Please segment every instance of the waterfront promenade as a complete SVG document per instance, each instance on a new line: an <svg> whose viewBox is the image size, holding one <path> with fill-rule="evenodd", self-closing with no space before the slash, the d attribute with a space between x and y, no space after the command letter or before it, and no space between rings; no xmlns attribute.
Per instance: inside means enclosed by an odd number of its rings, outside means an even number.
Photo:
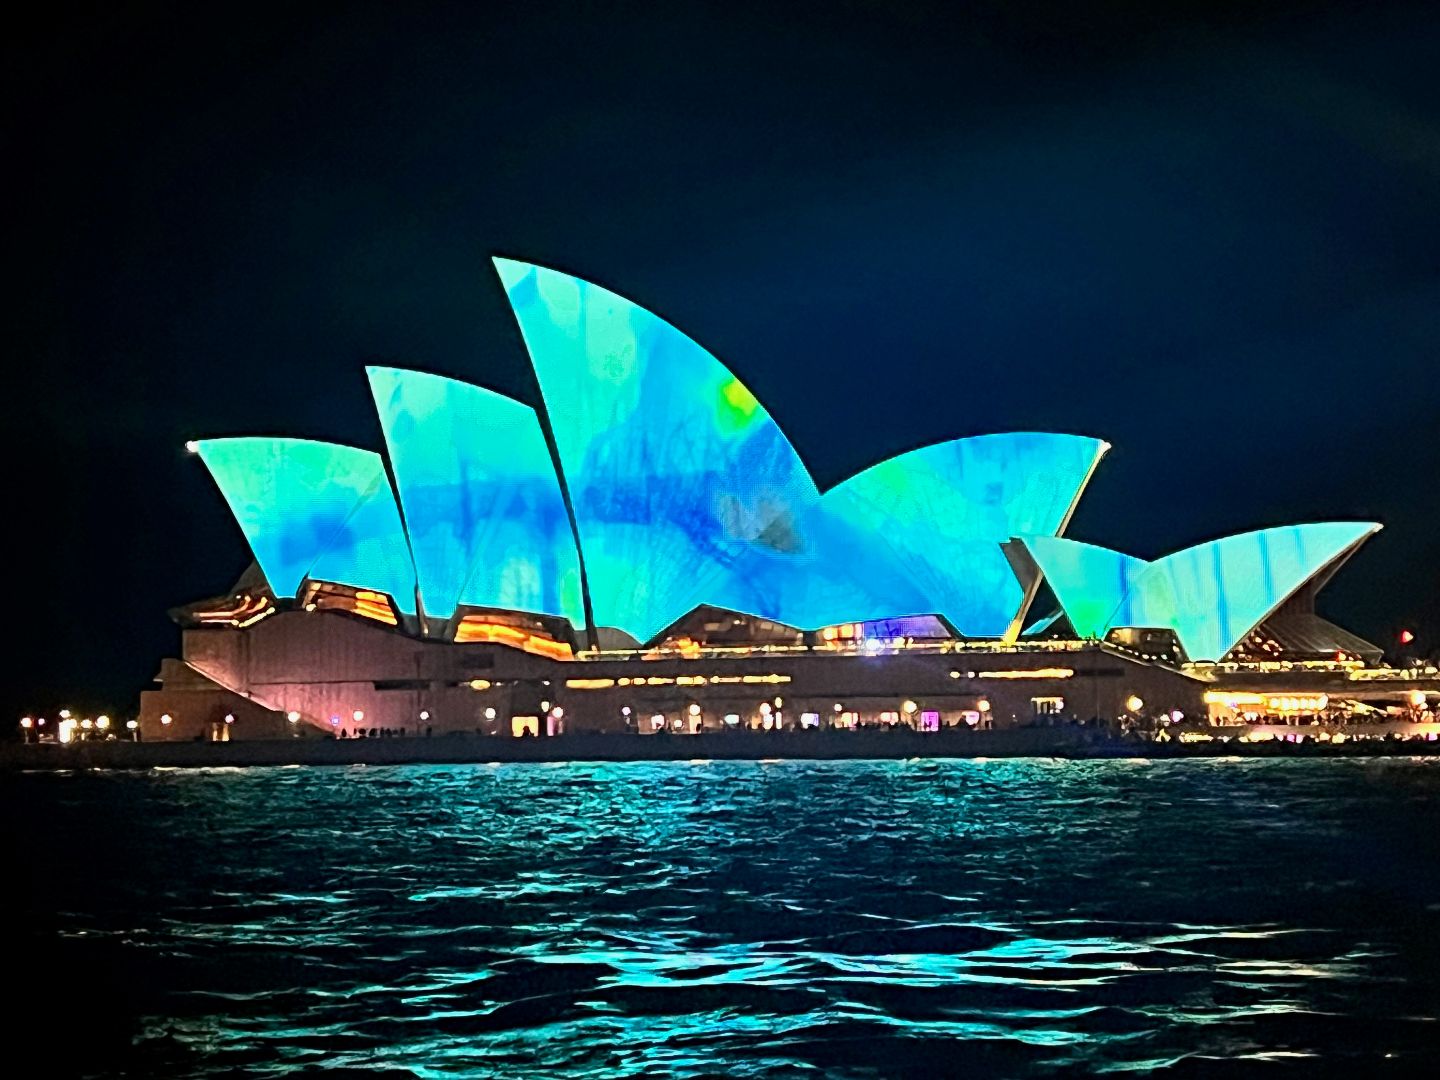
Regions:
<svg viewBox="0 0 1440 1080"><path fill-rule="evenodd" d="M992 731L861 731L731 732L688 735L574 734L548 738L518 738L459 735L358 739L300 738L227 742L168 742L90 741L71 744L10 744L0 747L0 770L125 769L299 765L370 765L588 761L805 760L1013 757L1113 758L1118 757L1162 758L1407 755L1440 756L1440 742L1425 737L1432 733L1387 724L1363 738L1353 734L1341 741L1321 740L1311 728L1283 728L1264 741L1241 741L1237 738L1190 742L1115 737L1081 727L1023 728Z"/></svg>

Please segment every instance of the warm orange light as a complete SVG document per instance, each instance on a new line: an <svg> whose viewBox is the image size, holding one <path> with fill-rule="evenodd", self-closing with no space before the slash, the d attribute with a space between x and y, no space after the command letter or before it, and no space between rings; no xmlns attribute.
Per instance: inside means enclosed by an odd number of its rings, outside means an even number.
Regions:
<svg viewBox="0 0 1440 1080"><path fill-rule="evenodd" d="M1265 696L1257 693L1236 693L1217 691L1205 691L1203 697L1206 704L1217 704L1228 708L1235 709L1245 706L1263 706L1266 702Z"/></svg>
<svg viewBox="0 0 1440 1080"><path fill-rule="evenodd" d="M457 629L455 640L460 643L492 642L520 649L529 653L559 660L573 660L573 652L569 644L542 637L522 628L491 622L472 616L465 616Z"/></svg>
<svg viewBox="0 0 1440 1080"><path fill-rule="evenodd" d="M352 614L393 626L398 625L398 618L393 608L384 595L370 590L358 590L353 593L336 591L323 587L312 593L310 599L305 605L305 610L333 610Z"/></svg>
<svg viewBox="0 0 1440 1080"><path fill-rule="evenodd" d="M270 612L270 599L264 596L252 597L247 594L237 598L233 607L193 612L192 617L199 623L222 623L234 625L247 625Z"/></svg>
<svg viewBox="0 0 1440 1080"><path fill-rule="evenodd" d="M1061 679L1073 677L1074 669L1054 667L1048 668L989 671L979 671L979 677L983 679ZM958 677L958 673L954 673L951 677Z"/></svg>
<svg viewBox="0 0 1440 1080"><path fill-rule="evenodd" d="M660 647L643 654L643 660L657 660L666 658L677 652L685 659L697 659L702 655L703 649L702 645L687 636L670 640Z"/></svg>
<svg viewBox="0 0 1440 1080"><path fill-rule="evenodd" d="M1326 708L1329 702L1328 695L1320 694L1318 695L1265 695L1265 707L1267 712L1283 714L1302 713L1306 714L1320 712Z"/></svg>

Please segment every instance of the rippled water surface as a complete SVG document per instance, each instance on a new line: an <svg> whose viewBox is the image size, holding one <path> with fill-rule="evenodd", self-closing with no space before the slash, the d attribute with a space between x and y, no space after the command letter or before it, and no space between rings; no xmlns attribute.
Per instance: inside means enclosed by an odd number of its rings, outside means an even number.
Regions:
<svg viewBox="0 0 1440 1080"><path fill-rule="evenodd" d="M1016 1076L1158 1071L1166 1075L1407 1073L1430 1064L1440 1043L1440 761L1347 761L686 763L220 770L16 776L0 779L20 959L7 981L25 988L28 1004L8 1014L13 1031L43 1033L50 1074L253 1075L357 1071L396 1076Z"/></svg>

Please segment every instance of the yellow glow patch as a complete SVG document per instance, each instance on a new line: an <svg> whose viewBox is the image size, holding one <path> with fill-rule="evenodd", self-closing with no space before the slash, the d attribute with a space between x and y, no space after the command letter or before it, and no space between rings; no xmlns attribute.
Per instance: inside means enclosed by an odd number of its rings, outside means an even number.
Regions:
<svg viewBox="0 0 1440 1080"><path fill-rule="evenodd" d="M732 377L720 387L721 402L717 418L721 431L736 432L748 426L759 409L758 399L736 378Z"/></svg>

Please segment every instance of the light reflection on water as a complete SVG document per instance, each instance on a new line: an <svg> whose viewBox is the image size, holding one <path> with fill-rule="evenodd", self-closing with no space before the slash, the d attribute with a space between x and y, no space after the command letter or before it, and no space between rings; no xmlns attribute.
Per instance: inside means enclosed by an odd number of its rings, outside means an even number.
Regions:
<svg viewBox="0 0 1440 1080"><path fill-rule="evenodd" d="M1427 761L993 762L675 763L224 770L10 777L0 787L12 845L30 915L16 923L36 962L18 975L36 996L101 1001L84 1039L52 1044L57 1072L212 1075L363 1069L384 1075L802 1076L1059 1075L1100 1071L1224 1074L1295 1060L1347 1072L1376 1064L1417 1066L1440 1040L1440 934L1440 763Z"/></svg>

